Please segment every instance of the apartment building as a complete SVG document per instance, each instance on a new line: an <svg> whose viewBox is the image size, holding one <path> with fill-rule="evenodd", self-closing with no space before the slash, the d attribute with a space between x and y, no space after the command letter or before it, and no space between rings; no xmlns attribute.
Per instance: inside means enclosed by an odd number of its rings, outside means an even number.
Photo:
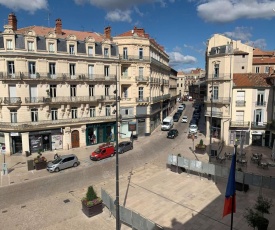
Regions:
<svg viewBox="0 0 275 230"><path fill-rule="evenodd" d="M164 48L148 35L143 28L134 27L133 29L114 37L113 40L118 46L119 58L121 64L120 87L121 96L120 107L120 114L122 115L121 126L121 137L130 136L131 132L128 129L128 122L136 122L138 136L146 136L151 134L161 122L163 117L166 117L171 110L176 100L176 96L171 96L169 92L169 83L170 75L174 75L169 66L169 56L165 53Z"/></svg>
<svg viewBox="0 0 275 230"><path fill-rule="evenodd" d="M111 27L106 27L103 34L98 33L63 29L61 19L56 20L55 29L41 26L31 26L24 28L17 28L17 19L14 13L8 15L8 22L0 36L0 144L5 145L7 154L43 151L74 148L106 142L115 132L124 133L121 138L129 136L128 122L136 122L137 128L136 135L149 135L160 124L161 118L169 112L175 103L177 96L170 94L169 80L174 73L169 66L169 58L160 45L141 29L136 28L116 37L111 37ZM114 103L116 98L115 92L119 97L120 114L119 130L116 130L116 120Z"/></svg>

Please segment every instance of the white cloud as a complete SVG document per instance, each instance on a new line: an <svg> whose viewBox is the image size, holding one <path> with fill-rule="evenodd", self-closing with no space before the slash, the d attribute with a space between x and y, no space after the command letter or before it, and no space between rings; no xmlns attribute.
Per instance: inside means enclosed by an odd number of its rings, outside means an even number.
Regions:
<svg viewBox="0 0 275 230"><path fill-rule="evenodd" d="M47 9L48 5L48 1L46 0L0 0L0 5L3 5L8 8L15 11L19 10L23 10L27 11L31 13L34 13L36 10Z"/></svg>
<svg viewBox="0 0 275 230"><path fill-rule="evenodd" d="M131 11L129 10L122 11L117 9L113 11L109 11L106 16L105 18L110 21L118 21L129 22L129 24L132 20L130 14L131 16Z"/></svg>
<svg viewBox="0 0 275 230"><path fill-rule="evenodd" d="M241 41L245 42L249 41L252 36L251 32L252 30L252 28L244 27L236 27L234 31L230 32L225 32L224 35L232 39L237 40L243 40Z"/></svg>
<svg viewBox="0 0 275 230"><path fill-rule="evenodd" d="M195 57L187 55L188 56L185 56L179 52L169 52L168 54L170 58L170 60L169 64L172 66L176 66L186 64L193 64L197 62L197 59Z"/></svg>
<svg viewBox="0 0 275 230"><path fill-rule="evenodd" d="M170 3L175 3L175 0L75 0L73 1L77 4L85 4L87 3L99 8L103 9L107 11L106 19L110 20L111 21L125 21L132 22L131 15L134 12L138 14L138 15L142 17L144 13L140 11L137 7L139 5L150 4L154 4L154 3L158 4L162 7L166 7L168 1ZM117 17L120 15L124 16L121 18Z"/></svg>
<svg viewBox="0 0 275 230"><path fill-rule="evenodd" d="M197 0L198 4L197 9L198 15L206 21L211 22L218 22L222 23L234 21L238 19L245 18L249 19L262 18L269 19L275 16L274 11L271 9L275 8L275 4L274 0L206 0L200 1L202 0Z"/></svg>
<svg viewBox="0 0 275 230"><path fill-rule="evenodd" d="M205 53L205 49L199 49L195 47L190 45L184 44L184 47L192 50L199 53L204 55Z"/></svg>
<svg viewBox="0 0 275 230"><path fill-rule="evenodd" d="M267 45L266 42L266 40L264 39L258 39L254 41L249 41L248 44L253 47L258 48L265 50Z"/></svg>
<svg viewBox="0 0 275 230"><path fill-rule="evenodd" d="M191 71L197 69L193 67L191 67L189 68L179 69L178 72L183 71L181 72L187 73L191 73Z"/></svg>
<svg viewBox="0 0 275 230"><path fill-rule="evenodd" d="M173 48L173 51L176 52L182 52L182 51L181 47L177 46Z"/></svg>

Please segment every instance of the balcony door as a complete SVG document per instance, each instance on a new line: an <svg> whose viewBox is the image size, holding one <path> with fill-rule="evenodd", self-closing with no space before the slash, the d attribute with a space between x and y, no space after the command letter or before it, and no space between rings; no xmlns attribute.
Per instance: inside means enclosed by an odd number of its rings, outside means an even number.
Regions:
<svg viewBox="0 0 275 230"><path fill-rule="evenodd" d="M37 96L37 86L30 86L30 100L32 103L36 102Z"/></svg>
<svg viewBox="0 0 275 230"><path fill-rule="evenodd" d="M258 90L257 93L257 105L262 105L260 106L264 105L264 90Z"/></svg>
<svg viewBox="0 0 275 230"><path fill-rule="evenodd" d="M236 97L237 104L243 104L245 100L245 91L237 91L237 99Z"/></svg>
<svg viewBox="0 0 275 230"><path fill-rule="evenodd" d="M236 121L238 124L242 124L243 126L244 120L244 111L236 111Z"/></svg>
<svg viewBox="0 0 275 230"><path fill-rule="evenodd" d="M261 109L258 109L254 111L254 120L258 126L258 123L262 123L263 121L263 113Z"/></svg>
<svg viewBox="0 0 275 230"><path fill-rule="evenodd" d="M16 89L16 85L10 85L9 88L9 96L10 98L14 98L17 97Z"/></svg>

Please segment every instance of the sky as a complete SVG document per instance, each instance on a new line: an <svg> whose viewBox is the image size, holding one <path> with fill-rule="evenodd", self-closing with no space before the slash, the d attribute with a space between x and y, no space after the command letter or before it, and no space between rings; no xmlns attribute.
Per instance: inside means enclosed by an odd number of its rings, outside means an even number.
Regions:
<svg viewBox="0 0 275 230"><path fill-rule="evenodd" d="M26 27L33 25L54 27L56 18L62 18L62 28L83 31L90 31L103 33L106 26L111 26L112 30L111 35L115 36L133 29L135 27L142 28L163 47L170 58L170 66L178 71L188 72L196 68L205 68L205 52L207 40L214 34L223 34L227 37L247 43L254 47L260 48L264 50L275 50L275 0L0 0L0 24L6 25L9 12L14 12L17 17L18 23L18 28Z"/></svg>

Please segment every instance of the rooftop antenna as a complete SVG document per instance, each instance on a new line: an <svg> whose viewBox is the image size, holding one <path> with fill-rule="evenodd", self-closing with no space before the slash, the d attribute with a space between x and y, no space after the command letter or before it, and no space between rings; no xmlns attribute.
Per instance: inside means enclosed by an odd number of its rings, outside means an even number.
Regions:
<svg viewBox="0 0 275 230"><path fill-rule="evenodd" d="M49 11L48 14L46 21L47 19L48 23L48 27L50 27L50 15L51 15Z"/></svg>
<svg viewBox="0 0 275 230"><path fill-rule="evenodd" d="M85 28L83 25L82 25L81 26L83 33Z"/></svg>

